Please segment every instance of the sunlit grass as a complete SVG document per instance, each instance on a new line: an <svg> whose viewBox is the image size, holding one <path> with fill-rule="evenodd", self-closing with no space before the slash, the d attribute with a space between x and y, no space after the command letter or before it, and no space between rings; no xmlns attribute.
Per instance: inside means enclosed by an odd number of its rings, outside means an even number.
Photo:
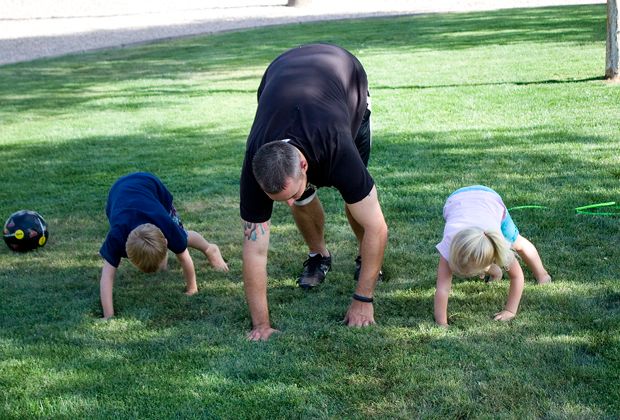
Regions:
<svg viewBox="0 0 620 420"><path fill-rule="evenodd" d="M0 418L63 417L90 418L342 418L492 417L613 418L620 416L617 391L620 354L619 218L576 215L575 206L620 200L619 87L604 83L605 7L599 5L461 14L448 14L308 24L227 33L0 67L0 216L24 208L38 210L50 223L50 243L39 251L21 256L0 248ZM357 252L337 191L320 191L327 214L327 242L334 256L333 272L319 289L306 294L295 286L305 248L285 205L276 205L273 217L269 293L272 322L283 332L267 343L248 343L244 337L250 326L241 277L241 230L238 211L239 177L246 137L256 109L256 90L265 67L281 52L296 45L316 41L334 42L356 53L368 72L373 105L373 151L370 164L391 234L384 264L389 280L377 286L375 313L379 325L369 329L348 329L340 324L353 290L353 260ZM519 316L508 324L492 322L490 316L504 305L508 281L487 285L477 280L455 280L450 302L450 330L434 327L432 311L437 254L433 246L441 239L443 201L455 188L478 182L501 192L508 206L539 204L549 208L512 212L520 231L536 245L555 281L546 287L535 286L529 273ZM104 209L107 192L115 178L137 169L155 172L171 188L185 224L219 244L232 270L227 274L212 271L202 255L194 253L200 294L185 297L180 266L172 259L169 272L146 276L125 262L118 271L115 289L116 319L101 323L98 282L102 262L97 253L107 231Z"/></svg>

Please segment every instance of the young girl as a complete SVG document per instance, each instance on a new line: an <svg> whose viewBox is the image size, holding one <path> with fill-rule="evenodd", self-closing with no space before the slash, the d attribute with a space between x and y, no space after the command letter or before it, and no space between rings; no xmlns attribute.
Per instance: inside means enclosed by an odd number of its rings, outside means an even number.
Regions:
<svg viewBox="0 0 620 420"><path fill-rule="evenodd" d="M443 209L443 215L446 222L442 241L437 246L440 256L437 277L437 284L434 302L434 314L437 325L448 326L447 305L453 274L464 277L478 276L498 281L502 276L502 266L507 272L510 279L510 287L506 304L503 310L494 315L494 320L507 321L516 316L524 285L524 277L522 269L513 252L516 251L530 269L539 284L550 282L552 278L545 269L534 245L521 235L511 218L500 196L493 189L479 185L460 188L449 196Z"/></svg>

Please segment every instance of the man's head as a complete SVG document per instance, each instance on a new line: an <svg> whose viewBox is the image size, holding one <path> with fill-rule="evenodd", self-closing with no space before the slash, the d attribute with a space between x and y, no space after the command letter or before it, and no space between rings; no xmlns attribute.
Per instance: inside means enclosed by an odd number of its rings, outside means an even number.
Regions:
<svg viewBox="0 0 620 420"><path fill-rule="evenodd" d="M258 150L253 159L252 164L254 176L261 187L269 197L275 201L286 201L290 204L301 197L305 190L307 185L307 179L306 175L307 163L297 148L283 141L274 141L263 146Z"/></svg>
<svg viewBox="0 0 620 420"><path fill-rule="evenodd" d="M129 259L137 268L146 273L156 272L166 266L168 253L167 246L167 241L161 230L153 224L145 223L134 228L130 233L127 239L126 246L126 251Z"/></svg>

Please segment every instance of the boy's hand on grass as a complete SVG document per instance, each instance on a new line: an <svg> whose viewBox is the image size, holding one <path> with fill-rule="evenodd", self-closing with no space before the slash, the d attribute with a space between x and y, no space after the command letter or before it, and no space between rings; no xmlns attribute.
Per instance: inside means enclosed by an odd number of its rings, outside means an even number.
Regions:
<svg viewBox="0 0 620 420"><path fill-rule="evenodd" d="M517 315L507 310L502 310L502 311L495 314L494 316L494 320L499 321L508 321L513 319L513 318Z"/></svg>

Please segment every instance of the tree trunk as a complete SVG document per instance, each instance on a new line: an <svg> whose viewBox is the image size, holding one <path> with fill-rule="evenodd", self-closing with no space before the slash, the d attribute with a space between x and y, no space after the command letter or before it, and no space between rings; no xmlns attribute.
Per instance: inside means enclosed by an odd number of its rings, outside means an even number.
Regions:
<svg viewBox="0 0 620 420"><path fill-rule="evenodd" d="M606 70L605 75L606 79L613 81L620 81L619 59L620 45L620 27L619 29L620 18L617 0L607 0L607 34L606 57Z"/></svg>
<svg viewBox="0 0 620 420"><path fill-rule="evenodd" d="M288 0L288 2L287 6L292 7L297 7L308 6L311 4L312 0Z"/></svg>

